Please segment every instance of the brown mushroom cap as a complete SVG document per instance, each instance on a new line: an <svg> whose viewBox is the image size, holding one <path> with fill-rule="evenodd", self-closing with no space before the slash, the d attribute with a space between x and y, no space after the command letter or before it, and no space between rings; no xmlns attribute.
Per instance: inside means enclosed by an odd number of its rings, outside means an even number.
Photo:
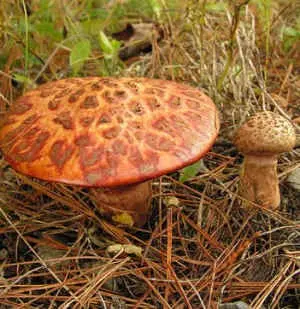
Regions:
<svg viewBox="0 0 300 309"><path fill-rule="evenodd" d="M194 162L203 156L211 147L218 133L219 123L216 108L212 101L200 91L188 86L168 81L140 78L108 78L91 77L87 78L72 78L48 83L26 94L17 100L5 117L0 130L0 146L7 161L19 172L46 180L85 186L111 187L130 184L153 178L181 168Z"/></svg>
<svg viewBox="0 0 300 309"><path fill-rule="evenodd" d="M235 138L235 144L241 153L248 154L258 155L262 154L271 155L289 151L291 151L295 145L296 137L294 129L291 123L283 117L273 112L266 111L264 112L258 113L252 117L238 129Z"/></svg>

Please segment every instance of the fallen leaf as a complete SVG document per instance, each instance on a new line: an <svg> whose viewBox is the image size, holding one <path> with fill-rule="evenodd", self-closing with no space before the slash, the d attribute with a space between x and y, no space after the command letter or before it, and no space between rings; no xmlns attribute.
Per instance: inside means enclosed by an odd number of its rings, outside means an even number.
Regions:
<svg viewBox="0 0 300 309"><path fill-rule="evenodd" d="M136 256L141 257L142 255L142 248L138 246L133 245L129 245L115 244L116 245L111 245L108 247L107 248L107 253L110 253L115 254L120 252L120 251L124 252L123 251L128 254L132 254Z"/></svg>

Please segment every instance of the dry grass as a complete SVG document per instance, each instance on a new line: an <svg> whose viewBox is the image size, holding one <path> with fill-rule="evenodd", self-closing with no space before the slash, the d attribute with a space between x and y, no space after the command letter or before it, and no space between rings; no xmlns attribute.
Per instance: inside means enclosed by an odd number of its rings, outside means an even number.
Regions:
<svg viewBox="0 0 300 309"><path fill-rule="evenodd" d="M244 202L238 194L239 170L242 159L231 142L232 132L247 116L261 110L273 110L293 120L297 129L300 124L299 89L299 45L297 41L287 52L283 52L280 39L280 28L295 18L298 3L291 1L274 4L269 28L264 26L256 5L247 1L238 1L236 5L220 12L206 11L203 2L191 1L176 22L168 10L164 10L164 39L159 43L153 40L153 50L118 73L127 76L146 76L181 81L200 87L213 98L219 108L222 121L220 136L211 152L203 159L204 166L195 177L183 184L178 181L178 172L153 181L154 194L152 212L148 222L142 229L128 229L113 225L100 217L86 189L45 183L17 174L0 158L0 257L1 261L0 284L0 308L208 308L217 308L222 303L243 299L252 308L297 308L300 302L300 246L300 193L286 184L286 176L300 165L299 148L280 157L279 166L282 196L282 206L279 212L262 209L259 205ZM10 82L13 59L1 72L2 110L18 92ZM54 79L56 75L48 68L56 54L66 50L57 47L38 70L30 72L31 80ZM113 244L134 245L142 248L142 255L129 254L122 250L113 254L106 249ZM93 57L86 65L83 75L92 75L97 63ZM16 51L12 57L19 57Z"/></svg>

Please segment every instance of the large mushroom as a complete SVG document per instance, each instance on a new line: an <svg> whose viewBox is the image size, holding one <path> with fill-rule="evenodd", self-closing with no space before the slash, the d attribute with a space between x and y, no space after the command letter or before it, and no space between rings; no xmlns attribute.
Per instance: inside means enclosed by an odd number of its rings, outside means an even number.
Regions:
<svg viewBox="0 0 300 309"><path fill-rule="evenodd" d="M6 159L14 169L24 174L45 180L92 188L92 193L103 213L118 221L141 225L145 223L150 205L151 193L151 183L146 180L177 170L198 160L210 149L218 133L219 125L216 107L210 99L200 91L188 86L169 81L141 78L111 78L90 77L86 78L71 78L48 83L29 92L16 101L2 122L0 133L0 147Z"/></svg>
<svg viewBox="0 0 300 309"><path fill-rule="evenodd" d="M279 153L291 151L295 145L296 139L296 135L293 127L291 123L283 117L273 112L265 111L254 115L237 130L235 138L235 143L239 151L243 153L244 157L244 161L240 177L240 193L244 198L267 208L274 209L278 208L280 204L280 195L278 178L277 173L277 158Z"/></svg>

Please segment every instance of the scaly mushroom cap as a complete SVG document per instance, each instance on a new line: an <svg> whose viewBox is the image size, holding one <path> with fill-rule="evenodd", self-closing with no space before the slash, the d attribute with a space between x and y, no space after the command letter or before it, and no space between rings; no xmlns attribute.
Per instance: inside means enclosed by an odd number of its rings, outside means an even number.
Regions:
<svg viewBox="0 0 300 309"><path fill-rule="evenodd" d="M199 90L174 82L141 78L108 78L90 77L88 78L72 78L48 83L26 94L17 100L3 121L0 131L0 146L7 161L19 172L46 180L85 186L111 187L130 184L153 178L178 169L192 163L202 157L211 147L218 133L219 123L215 106L211 100Z"/></svg>
<svg viewBox="0 0 300 309"><path fill-rule="evenodd" d="M283 117L273 112L266 111L264 112L258 113L253 116L237 130L235 138L235 144L241 153L248 154L258 155L262 154L266 155L270 154L271 155L279 153L291 151L295 145L296 137L294 129L291 123Z"/></svg>

